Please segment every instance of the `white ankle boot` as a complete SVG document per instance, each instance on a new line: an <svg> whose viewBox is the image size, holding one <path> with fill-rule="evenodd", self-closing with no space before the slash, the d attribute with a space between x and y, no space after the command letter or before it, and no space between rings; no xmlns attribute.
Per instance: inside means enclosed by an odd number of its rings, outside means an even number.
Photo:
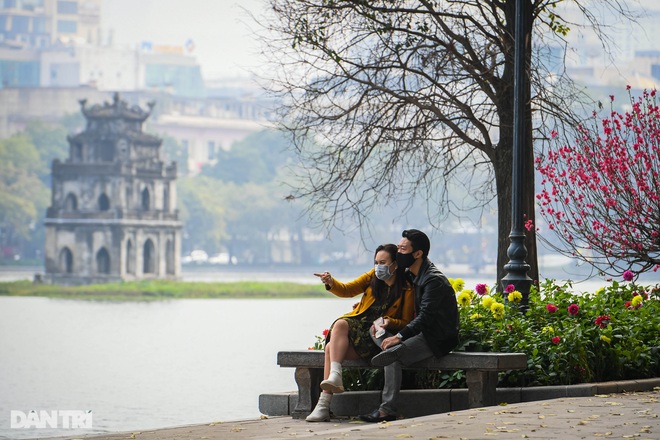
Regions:
<svg viewBox="0 0 660 440"><path fill-rule="evenodd" d="M312 412L306 417L306 421L311 422L324 422L330 420L330 406L332 394L326 393L321 393L318 401L316 406Z"/></svg>
<svg viewBox="0 0 660 440"><path fill-rule="evenodd" d="M328 379L321 382L320 386L322 390L327 391L333 394L343 393L344 391L342 375L342 367L340 362L331 362L331 370Z"/></svg>

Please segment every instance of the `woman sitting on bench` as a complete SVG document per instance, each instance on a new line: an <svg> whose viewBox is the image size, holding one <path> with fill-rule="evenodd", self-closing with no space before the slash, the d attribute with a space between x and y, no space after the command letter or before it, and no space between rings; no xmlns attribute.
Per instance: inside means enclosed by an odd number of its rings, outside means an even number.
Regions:
<svg viewBox="0 0 660 440"><path fill-rule="evenodd" d="M405 277L405 270L397 268L396 260L397 246L393 244L378 245L374 258L375 268L350 282L343 283L335 279L327 272L313 275L320 277L327 290L339 297L354 297L363 293L361 300L351 312L344 315L333 323L326 337L324 371L324 379L321 383L322 392L318 402L312 413L305 419L310 422L330 421L330 405L332 394L344 392L342 377L342 364L344 360L361 358L369 360L382 350L372 339L372 335L381 340L396 333L403 328L414 318L414 295L412 287Z"/></svg>

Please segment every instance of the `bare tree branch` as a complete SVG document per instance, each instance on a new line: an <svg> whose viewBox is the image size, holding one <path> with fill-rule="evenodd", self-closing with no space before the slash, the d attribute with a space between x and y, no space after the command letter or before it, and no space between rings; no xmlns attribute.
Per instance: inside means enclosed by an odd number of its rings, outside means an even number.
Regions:
<svg viewBox="0 0 660 440"><path fill-rule="evenodd" d="M511 153L513 142L513 62L515 4L511 1L353 0L269 0L273 14L261 21L266 33L264 44L273 66L268 87L283 103L280 115L283 127L290 131L305 168L292 195L307 200L310 214L328 227L336 226L347 215L365 225L372 210L388 200L407 200L418 194L430 201L427 214L434 223L465 210L483 208L496 201L498 208L498 280L503 274L501 269L506 261L506 239L510 225ZM527 92L526 143L547 140L549 131L561 127L567 130L581 118L574 103L588 101L560 69L551 66L543 50L564 44L561 33L569 27L566 19L550 11L562 1L530 0L527 15L527 54L530 88ZM534 221L534 155L531 151L526 158L529 190L523 205L528 219ZM538 279L535 232L531 230L526 240L534 279ZM456 183L469 189L470 200L461 201L461 206L451 203L450 190ZM573 0L592 28L601 29L587 1ZM630 15L624 3L608 0L603 6ZM531 45L532 34L539 46Z"/></svg>

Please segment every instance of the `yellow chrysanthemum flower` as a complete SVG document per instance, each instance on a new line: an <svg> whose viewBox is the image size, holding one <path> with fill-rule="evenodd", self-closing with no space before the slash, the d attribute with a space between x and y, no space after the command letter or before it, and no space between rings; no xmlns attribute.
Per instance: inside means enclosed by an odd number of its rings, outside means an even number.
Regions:
<svg viewBox="0 0 660 440"><path fill-rule="evenodd" d="M494 303L490 306L491 313L493 314L494 318L500 320L504 318L504 305L500 303L496 302L492 302Z"/></svg>
<svg viewBox="0 0 660 440"><path fill-rule="evenodd" d="M457 278L452 282L452 286L455 292L459 292L463 291L465 284L464 280L461 278Z"/></svg>
<svg viewBox="0 0 660 440"><path fill-rule="evenodd" d="M476 313L472 315L471 314L470 319L475 320L480 319L483 317L480 314Z"/></svg>
<svg viewBox="0 0 660 440"><path fill-rule="evenodd" d="M599 295L605 292L605 288L603 287L600 288L595 291L595 295Z"/></svg>
<svg viewBox="0 0 660 440"><path fill-rule="evenodd" d="M516 290L512 291L514 292L509 293L508 298L509 301L513 303L519 303L522 299L522 293Z"/></svg>
<svg viewBox="0 0 660 440"><path fill-rule="evenodd" d="M637 295L632 298L631 304L633 307L637 307L639 305L643 302L643 299L641 295Z"/></svg>
<svg viewBox="0 0 660 440"><path fill-rule="evenodd" d="M541 331L543 335L544 334L554 334L554 331L553 327L549 326L545 326L547 327L543 327Z"/></svg>
<svg viewBox="0 0 660 440"><path fill-rule="evenodd" d="M470 305L471 303L471 296L469 292L465 291L462 292L462 293L458 295L457 301L461 307L466 307Z"/></svg>
<svg viewBox="0 0 660 440"><path fill-rule="evenodd" d="M601 334L600 339L603 341L609 344L611 343L611 339L608 337L604 335L602 335Z"/></svg>
<svg viewBox="0 0 660 440"><path fill-rule="evenodd" d="M490 309L491 305L496 301L491 297L492 296L486 295L482 297L482 304L485 308Z"/></svg>

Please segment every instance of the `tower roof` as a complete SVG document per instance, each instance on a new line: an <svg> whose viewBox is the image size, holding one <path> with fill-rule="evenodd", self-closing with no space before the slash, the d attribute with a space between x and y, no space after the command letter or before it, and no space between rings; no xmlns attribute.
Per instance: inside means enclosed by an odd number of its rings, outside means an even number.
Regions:
<svg viewBox="0 0 660 440"><path fill-rule="evenodd" d="M149 110L144 110L137 105L130 107L126 101L120 99L118 91L113 96L113 103L106 102L102 105L96 104L88 108L86 105L87 99L80 100L81 110L86 119L122 119L143 122L149 117L155 104L153 101L148 103Z"/></svg>

